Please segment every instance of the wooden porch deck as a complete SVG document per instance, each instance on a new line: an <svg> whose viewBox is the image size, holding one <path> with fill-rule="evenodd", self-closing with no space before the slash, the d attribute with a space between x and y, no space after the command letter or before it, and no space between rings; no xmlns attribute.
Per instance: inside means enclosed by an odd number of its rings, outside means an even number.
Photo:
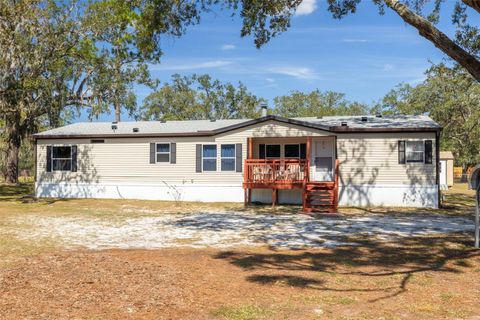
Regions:
<svg viewBox="0 0 480 320"><path fill-rule="evenodd" d="M245 191L245 205L251 202L251 193L252 189L272 189L272 206L274 207L277 201L279 189L302 189L302 203L304 212L321 212L336 213L338 205L338 160L336 161L335 170L335 177L334 181L310 181L310 161L307 159L246 159L244 166L244 176L243 187Z"/></svg>

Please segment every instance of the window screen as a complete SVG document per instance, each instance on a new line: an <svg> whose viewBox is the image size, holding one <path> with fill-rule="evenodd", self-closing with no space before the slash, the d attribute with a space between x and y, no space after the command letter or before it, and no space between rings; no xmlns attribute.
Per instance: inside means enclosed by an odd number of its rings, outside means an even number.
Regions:
<svg viewBox="0 0 480 320"><path fill-rule="evenodd" d="M216 145L203 145L202 152L202 161L203 171L216 171L217 152Z"/></svg>
<svg viewBox="0 0 480 320"><path fill-rule="evenodd" d="M157 143L156 146L156 162L170 162L170 144L168 143Z"/></svg>
<svg viewBox="0 0 480 320"><path fill-rule="evenodd" d="M53 146L52 149L52 170L55 171L71 171L72 169L72 150L71 146Z"/></svg>
<svg viewBox="0 0 480 320"><path fill-rule="evenodd" d="M221 147L221 170L224 171L235 171L235 161L236 157L235 148L235 144L222 144Z"/></svg>
<svg viewBox="0 0 480 320"><path fill-rule="evenodd" d="M409 163L423 163L424 161L424 142L422 141L406 141L406 162Z"/></svg>

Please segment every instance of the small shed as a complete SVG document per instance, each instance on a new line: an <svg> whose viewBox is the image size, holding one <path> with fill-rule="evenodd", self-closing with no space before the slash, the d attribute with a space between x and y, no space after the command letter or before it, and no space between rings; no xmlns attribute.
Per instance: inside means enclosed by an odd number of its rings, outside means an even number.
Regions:
<svg viewBox="0 0 480 320"><path fill-rule="evenodd" d="M440 186L442 190L446 190L451 187L453 186L454 178L454 157L451 151L441 151L439 161L440 159Z"/></svg>

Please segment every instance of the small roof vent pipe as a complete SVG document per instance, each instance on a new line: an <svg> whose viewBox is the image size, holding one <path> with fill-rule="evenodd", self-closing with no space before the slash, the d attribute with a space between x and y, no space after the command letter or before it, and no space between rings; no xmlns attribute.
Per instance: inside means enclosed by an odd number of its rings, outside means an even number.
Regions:
<svg viewBox="0 0 480 320"><path fill-rule="evenodd" d="M376 116L377 118L381 118L384 116L380 113L377 113Z"/></svg>
<svg viewBox="0 0 480 320"><path fill-rule="evenodd" d="M261 117L266 117L268 113L268 105L266 103L262 103L260 106L261 110Z"/></svg>
<svg viewBox="0 0 480 320"><path fill-rule="evenodd" d="M347 127L348 125L346 121L342 121L341 124L342 127Z"/></svg>

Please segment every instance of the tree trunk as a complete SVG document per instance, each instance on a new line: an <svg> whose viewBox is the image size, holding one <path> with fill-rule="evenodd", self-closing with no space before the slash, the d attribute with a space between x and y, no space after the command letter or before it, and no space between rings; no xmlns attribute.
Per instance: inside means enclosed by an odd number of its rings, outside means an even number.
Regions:
<svg viewBox="0 0 480 320"><path fill-rule="evenodd" d="M447 36L439 30L430 22L409 9L408 7L397 0L384 0L387 6L393 10L408 24L416 28L421 36L427 39L451 58L467 69L470 74L478 81L480 81L480 62L472 55L459 46ZM464 0L467 2L476 2L479 0Z"/></svg>
<svg viewBox="0 0 480 320"><path fill-rule="evenodd" d="M121 120L121 108L120 104L116 104L114 105L115 111L115 120L116 122L120 122Z"/></svg>
<svg viewBox="0 0 480 320"><path fill-rule="evenodd" d="M462 166L462 173L461 180L459 181L463 182L467 182L468 180L468 165L465 163L463 163Z"/></svg>
<svg viewBox="0 0 480 320"><path fill-rule="evenodd" d="M471 7L479 13L480 13L480 1L478 0L462 0L464 4L465 4Z"/></svg>
<svg viewBox="0 0 480 320"><path fill-rule="evenodd" d="M5 176L6 182L14 184L18 183L18 174L19 152L21 144L22 138L20 130L20 115L14 115L11 117L7 117L5 124L6 125L5 130L7 146L6 163L6 169Z"/></svg>

